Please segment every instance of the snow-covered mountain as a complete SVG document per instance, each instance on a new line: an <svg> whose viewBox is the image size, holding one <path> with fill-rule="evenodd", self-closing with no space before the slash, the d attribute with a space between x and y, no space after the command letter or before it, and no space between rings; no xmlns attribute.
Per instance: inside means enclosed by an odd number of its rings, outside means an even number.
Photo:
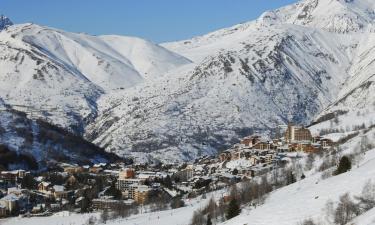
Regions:
<svg viewBox="0 0 375 225"><path fill-rule="evenodd" d="M67 127L76 132L82 134L85 126L97 113L97 100L101 95L110 93L120 89L126 89L147 80L153 79L163 75L166 71L190 62L187 59L150 42L136 38L109 36L92 36L84 34L77 34L31 24L13 25L0 33L0 95L7 104L13 105L16 109L33 113L49 120L56 124Z"/></svg>
<svg viewBox="0 0 375 225"><path fill-rule="evenodd" d="M259 19L188 40L161 44L165 47L195 62L171 71L159 80L145 83L117 94L102 98L99 104L103 107L96 121L87 129L87 137L96 143L120 154L132 152L136 156L144 156L151 152L153 157L163 160L181 159L188 160L202 154L211 154L238 140L238 138L260 129L272 129L281 123L286 123L290 119L295 122L308 124L328 106L337 101L337 97L347 89L347 84L354 85L349 79L359 71L365 76L370 76L370 70L363 71L359 65L368 66L371 62L372 52L368 50L365 62L363 49L371 49L372 43L375 3L369 0L344 1L330 0L306 0L280 9L264 13Z"/></svg>
<svg viewBox="0 0 375 225"><path fill-rule="evenodd" d="M351 111L345 120L349 121L352 115L370 115L369 101L372 101L372 77L374 37L375 2L369 0L303 0L297 3L265 13L256 20L237 25L187 40L156 45L142 39L118 36L92 36L85 34L77 34L31 24L13 25L0 32L0 81L0 94L7 103L20 110L68 128L110 151L120 154L132 155L142 160L155 158L170 161L189 160L203 154L213 154L238 140L238 138L259 130L272 130L280 124L291 120L298 123L308 124L313 121L322 125L317 130L324 129L334 114ZM358 114L357 107L365 105L363 112Z"/></svg>
<svg viewBox="0 0 375 225"><path fill-rule="evenodd" d="M67 129L77 135L83 135L86 127L98 114L98 100L101 96L115 93L120 90L129 88L140 83L157 79L169 71L182 65L189 64L189 60L160 46L139 38L116 36L94 36L72 33L33 24L21 24L9 26L9 19L2 17L4 28L0 33L0 98L13 109L27 113L27 119L34 120L41 119L51 124L52 133L55 125ZM41 154L46 148L40 147L39 153L22 145L10 149L22 151L35 156L42 157L41 160L51 157L50 153ZM83 157L83 161L89 157Z"/></svg>
<svg viewBox="0 0 375 225"><path fill-rule="evenodd" d="M10 19L3 15L0 15L0 31L14 24L12 22Z"/></svg>

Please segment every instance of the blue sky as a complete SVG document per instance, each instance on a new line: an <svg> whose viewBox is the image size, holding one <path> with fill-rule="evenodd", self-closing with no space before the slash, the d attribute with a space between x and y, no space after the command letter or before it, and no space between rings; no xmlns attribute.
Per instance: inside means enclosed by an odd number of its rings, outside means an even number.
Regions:
<svg viewBox="0 0 375 225"><path fill-rule="evenodd" d="M105 34L115 34L142 37L157 43L161 42L185 39L239 23L251 20L257 18L262 12L295 2L297 0L0 0L0 13L8 16L15 23L33 22L39 24L75 32L83 32L96 35Z"/></svg>

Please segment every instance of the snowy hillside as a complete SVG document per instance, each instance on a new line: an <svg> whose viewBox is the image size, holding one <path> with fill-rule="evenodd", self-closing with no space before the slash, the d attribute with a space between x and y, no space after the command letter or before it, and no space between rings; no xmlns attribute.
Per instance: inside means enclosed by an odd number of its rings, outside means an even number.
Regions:
<svg viewBox="0 0 375 225"><path fill-rule="evenodd" d="M349 77L340 91L337 99L317 117L316 122L320 122L313 127L319 130L327 130L331 129L346 130L352 130L356 127L362 126L371 127L375 122L375 78L373 72L375 68L373 49L375 48L375 34L373 33L367 37L362 39L357 49L356 55L357 55L356 59L352 64L352 66L349 72L351 76Z"/></svg>
<svg viewBox="0 0 375 225"><path fill-rule="evenodd" d="M84 140L80 137L72 134L61 128L49 124L40 120L32 120L28 119L25 113L14 110L8 106L0 99L0 139L1 157L0 168L5 167L5 169L23 168L28 169L45 169L47 161L50 166L55 162L80 163L95 163L112 161L119 158L114 155L107 153L102 149ZM8 151L15 152L18 156L12 157ZM4 161L5 157L9 158Z"/></svg>
<svg viewBox="0 0 375 225"><path fill-rule="evenodd" d="M16 106L18 110L29 112L35 110L42 111L42 113L34 112L34 116L38 115L62 126L70 128L78 133L83 133L84 128L87 124L97 113L97 100L101 95L110 93L115 90L128 88L140 83L147 79L158 77L169 70L189 62L188 60L152 43L135 38L105 36L101 37L91 36L84 34L75 34L33 24L13 25L0 33L0 46L1 50L0 63L1 68L0 75L0 95L9 104Z"/></svg>
<svg viewBox="0 0 375 225"><path fill-rule="evenodd" d="M354 84L348 78L360 76L364 77L371 75L370 71L372 52L368 50L366 55L365 49L372 49L371 44L374 3L364 0L355 1L305 0L293 5L263 14L258 20L238 25L189 40L162 44L167 48L192 60L194 64L173 70L159 80L147 83L101 99L103 108L96 121L87 129L87 137L109 150L121 154L125 153L144 158L145 153L153 152L152 156L162 160L167 153L175 159L190 160L201 154L211 154L221 150L241 137L260 129L273 129L279 124L287 122L289 116L294 122L308 124L328 106L337 100L337 96L346 89L346 83ZM369 70L362 70L362 66L368 66ZM327 24L331 20L338 22ZM349 19L343 15L350 15Z"/></svg>

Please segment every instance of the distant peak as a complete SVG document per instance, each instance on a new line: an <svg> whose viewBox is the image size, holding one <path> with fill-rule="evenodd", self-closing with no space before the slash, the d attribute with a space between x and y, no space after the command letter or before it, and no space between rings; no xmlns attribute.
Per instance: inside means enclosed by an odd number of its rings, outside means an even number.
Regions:
<svg viewBox="0 0 375 225"><path fill-rule="evenodd" d="M7 17L3 15L0 15L0 31L14 24L13 23L8 17Z"/></svg>

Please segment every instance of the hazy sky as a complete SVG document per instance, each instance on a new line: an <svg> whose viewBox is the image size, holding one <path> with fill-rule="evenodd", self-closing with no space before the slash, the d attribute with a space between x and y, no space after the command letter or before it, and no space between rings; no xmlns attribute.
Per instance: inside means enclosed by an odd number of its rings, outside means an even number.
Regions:
<svg viewBox="0 0 375 225"><path fill-rule="evenodd" d="M158 43L166 41L179 40L188 38L257 18L262 12L295 2L295 0L186 0L0 0L0 14L6 15L15 23L33 22L39 24L75 32L83 32L96 35L105 34L115 34L142 37Z"/></svg>

